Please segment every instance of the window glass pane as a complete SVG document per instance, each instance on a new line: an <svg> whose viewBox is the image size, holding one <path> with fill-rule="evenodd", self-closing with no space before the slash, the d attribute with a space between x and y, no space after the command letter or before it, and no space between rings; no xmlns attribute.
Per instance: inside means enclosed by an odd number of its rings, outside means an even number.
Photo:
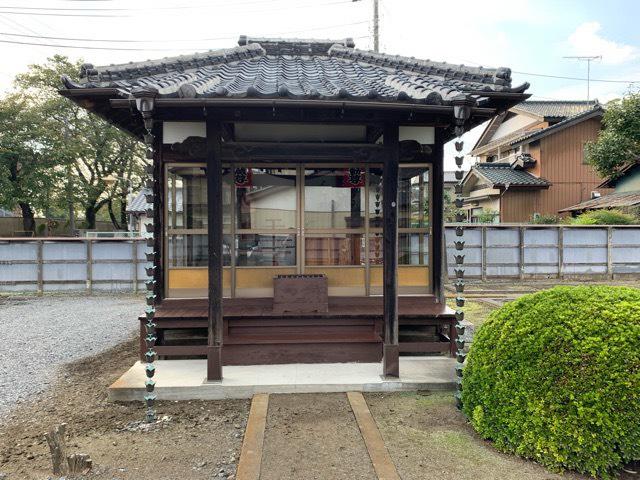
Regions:
<svg viewBox="0 0 640 480"><path fill-rule="evenodd" d="M168 170L168 181L167 197L168 229L198 229L207 228L207 192L206 175L204 166L200 167L171 166ZM231 172L226 167L223 171L223 223L225 231L229 231L231 220Z"/></svg>
<svg viewBox="0 0 640 480"><path fill-rule="evenodd" d="M429 195L428 182L429 184L428 169L425 167L411 167L409 168L401 168L399 172L398 201L398 224L399 228L427 228L429 225Z"/></svg>
<svg viewBox="0 0 640 480"><path fill-rule="evenodd" d="M398 261L399 265L428 265L428 256L429 234L425 232L423 233L399 233L398 238ZM383 238L382 233L371 233L369 240L369 261L370 265L383 265Z"/></svg>
<svg viewBox="0 0 640 480"><path fill-rule="evenodd" d="M428 265L428 257L429 235L426 233L399 233L398 259L399 265Z"/></svg>
<svg viewBox="0 0 640 480"><path fill-rule="evenodd" d="M372 265L383 265L383 237L382 233L376 233L370 232L369 239L369 263Z"/></svg>
<svg viewBox="0 0 640 480"><path fill-rule="evenodd" d="M383 172L381 168L369 168L369 175L368 183L369 187L369 222L371 228L382 228L382 200L383 196L382 177Z"/></svg>
<svg viewBox="0 0 640 480"><path fill-rule="evenodd" d="M364 234L326 234L321 236L311 236L307 235L305 238L305 265L309 266L328 265L363 265L365 260L364 251Z"/></svg>
<svg viewBox="0 0 640 480"><path fill-rule="evenodd" d="M244 234L236 236L236 246L237 266L296 266L296 238L295 234L287 235L257 234Z"/></svg>
<svg viewBox="0 0 640 480"><path fill-rule="evenodd" d="M305 169L304 189L305 207L305 228L364 228L363 218L364 214L364 202L365 170L358 168L318 168L318 169Z"/></svg>
<svg viewBox="0 0 640 480"><path fill-rule="evenodd" d="M168 235L168 255L169 267L208 267L208 236L205 234L191 234L189 235ZM230 253L231 239L231 235L223 235L223 266L231 266L231 257Z"/></svg>
<svg viewBox="0 0 640 480"><path fill-rule="evenodd" d="M296 170L284 168L235 168L233 174L236 196L236 220L238 229L265 229L296 228Z"/></svg>

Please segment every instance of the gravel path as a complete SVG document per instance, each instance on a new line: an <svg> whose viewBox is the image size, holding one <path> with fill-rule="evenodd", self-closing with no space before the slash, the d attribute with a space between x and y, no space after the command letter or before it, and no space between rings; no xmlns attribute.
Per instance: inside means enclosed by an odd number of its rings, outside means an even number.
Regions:
<svg viewBox="0 0 640 480"><path fill-rule="evenodd" d="M132 336L138 327L137 318L144 308L144 298L130 295L106 296L88 296L0 297L0 417L7 413L11 406L22 401L31 395L44 391L55 378L56 369L62 364L99 353Z"/></svg>

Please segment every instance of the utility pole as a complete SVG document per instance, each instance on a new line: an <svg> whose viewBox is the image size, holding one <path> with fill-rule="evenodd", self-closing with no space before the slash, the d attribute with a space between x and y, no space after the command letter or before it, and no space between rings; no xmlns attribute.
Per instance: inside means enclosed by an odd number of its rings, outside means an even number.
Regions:
<svg viewBox="0 0 640 480"><path fill-rule="evenodd" d="M373 26L374 48L374 52L379 52L379 0L373 0ZM362 0L352 0L352 2L357 2Z"/></svg>
<svg viewBox="0 0 640 480"><path fill-rule="evenodd" d="M379 53L379 0L373 0L373 23L374 45L374 52Z"/></svg>
<svg viewBox="0 0 640 480"><path fill-rule="evenodd" d="M602 60L601 54L596 56L566 56L562 58L569 59L574 59L580 61L587 61L587 102L591 101L590 100L590 65L592 61L597 60Z"/></svg>

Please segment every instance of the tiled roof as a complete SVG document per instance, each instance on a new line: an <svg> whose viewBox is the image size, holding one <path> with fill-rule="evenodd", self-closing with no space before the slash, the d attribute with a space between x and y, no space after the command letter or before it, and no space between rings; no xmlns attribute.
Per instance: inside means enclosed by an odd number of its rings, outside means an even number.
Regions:
<svg viewBox="0 0 640 480"><path fill-rule="evenodd" d="M604 111L601 105L595 103L591 108L573 116L567 118L546 128L528 132L516 138L509 141L510 145L514 146L525 141L530 141L553 133L561 130L574 124L592 117L603 115Z"/></svg>
<svg viewBox="0 0 640 480"><path fill-rule="evenodd" d="M144 214L148 206L146 200L145 195L152 193L152 189L147 188L143 188L128 204L126 209L126 213L140 214ZM176 192L176 196L177 212L182 212L182 190L178 189ZM169 195L168 202L168 208L171 209L172 203L172 199Z"/></svg>
<svg viewBox="0 0 640 480"><path fill-rule="evenodd" d="M547 128L520 129L483 144L476 144L471 152L472 155L478 155L489 151L498 146L507 145L515 145L523 141L528 140L535 136L548 134L563 128L574 121L578 121L596 112L602 114L604 109L598 102L574 101L524 101L511 108L512 112L518 113L519 111L531 113L541 117L548 122L556 122ZM499 117L493 120L493 129L497 129ZM479 142L483 139L481 135Z"/></svg>
<svg viewBox="0 0 640 480"><path fill-rule="evenodd" d="M535 176L530 173L523 170L513 169L509 163L478 163L473 166L471 172L475 171L479 175L487 180L494 186L507 186L547 187L551 184L546 180Z"/></svg>
<svg viewBox="0 0 640 480"><path fill-rule="evenodd" d="M143 188L128 204L126 210L127 213L144 213L147 207L147 203L145 197L146 194L151 194L152 190L148 188Z"/></svg>
<svg viewBox="0 0 640 480"><path fill-rule="evenodd" d="M352 40L338 41L324 40L248 39L242 36L237 47L228 49L151 61L108 66L96 68L89 64L83 65L80 82L75 82L65 76L63 81L67 89L116 88L126 95L137 87L157 88L160 97L212 98L216 97L247 98L341 99L436 104L447 104L453 99L462 95L472 96L481 104L490 100L479 92L523 93L529 84L511 88L511 71L506 68L493 69L450 64L371 52L355 49Z"/></svg>
<svg viewBox="0 0 640 480"><path fill-rule="evenodd" d="M558 211L560 212L577 211L599 209L626 207L640 205L640 192L622 192L620 193L613 193L585 201L570 207Z"/></svg>
<svg viewBox="0 0 640 480"><path fill-rule="evenodd" d="M580 114L585 111L593 109L595 102L581 101L557 101L525 101L513 107L513 110L519 110L543 117L545 119L562 119Z"/></svg>
<svg viewBox="0 0 640 480"><path fill-rule="evenodd" d="M458 183L458 181L455 177L455 171L444 171L444 183Z"/></svg>
<svg viewBox="0 0 640 480"><path fill-rule="evenodd" d="M633 175L633 172L640 172L640 156L634 160L628 163L618 170L615 175L607 179L601 183L598 187L607 188L613 188L617 186L618 181L624 178L629 175Z"/></svg>

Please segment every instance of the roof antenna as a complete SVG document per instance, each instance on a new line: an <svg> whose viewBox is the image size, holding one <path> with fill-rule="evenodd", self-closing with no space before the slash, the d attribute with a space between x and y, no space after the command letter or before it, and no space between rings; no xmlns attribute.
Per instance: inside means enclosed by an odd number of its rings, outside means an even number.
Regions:
<svg viewBox="0 0 640 480"><path fill-rule="evenodd" d="M587 103L591 102L590 101L590 66L592 61L597 60L601 60L603 55L599 55L595 56L565 56L562 58L569 59L574 59L580 61L587 61Z"/></svg>

